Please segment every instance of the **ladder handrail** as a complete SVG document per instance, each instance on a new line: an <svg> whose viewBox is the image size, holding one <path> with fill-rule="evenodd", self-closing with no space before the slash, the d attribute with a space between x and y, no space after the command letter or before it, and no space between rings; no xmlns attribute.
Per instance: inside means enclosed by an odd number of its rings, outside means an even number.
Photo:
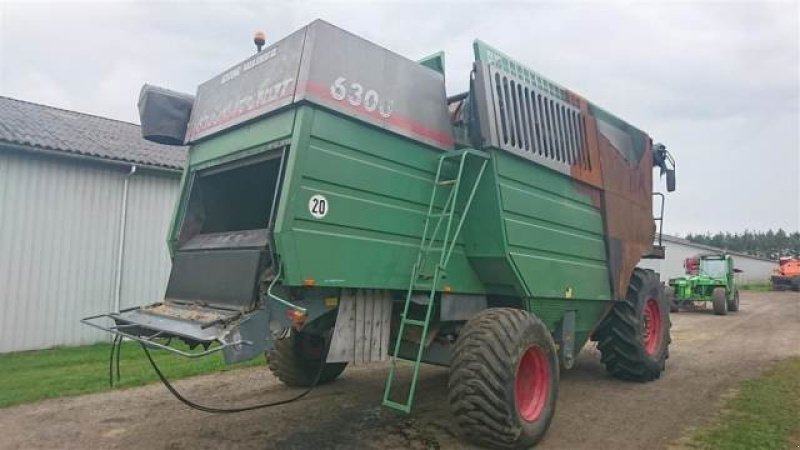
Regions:
<svg viewBox="0 0 800 450"><path fill-rule="evenodd" d="M446 267L452 254L452 252L455 247L456 242L466 218L466 213L461 215L459 222L456 229L454 233L454 238L451 242L445 259L442 264L442 266ZM476 181L473 185L466 204L470 206L473 199L487 164L486 164L485 160L476 177Z"/></svg>

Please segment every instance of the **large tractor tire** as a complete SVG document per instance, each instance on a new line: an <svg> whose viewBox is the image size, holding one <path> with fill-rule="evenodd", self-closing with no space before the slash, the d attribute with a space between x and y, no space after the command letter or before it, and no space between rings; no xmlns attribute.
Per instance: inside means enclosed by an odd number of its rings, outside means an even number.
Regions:
<svg viewBox="0 0 800 450"><path fill-rule="evenodd" d="M669 355L670 333L671 323L669 315L669 304L665 296L657 274L650 270L637 269L634 270L625 300L616 302L607 316L599 326L595 335L601 355L601 360L610 374L621 379L644 382L659 378L665 367L666 360Z"/></svg>
<svg viewBox="0 0 800 450"><path fill-rule="evenodd" d="M347 363L325 363L324 359L326 351L324 339L320 336L304 333L298 333L293 330L289 336L276 342L272 351L267 354L268 367L277 378L289 387L307 387L312 385L320 369L320 365L324 364L317 384L321 385L333 381L344 371Z"/></svg>
<svg viewBox="0 0 800 450"><path fill-rule="evenodd" d="M733 293L732 298L727 300L727 310L732 312L736 312L739 311L739 290L734 288L734 292Z"/></svg>
<svg viewBox="0 0 800 450"><path fill-rule="evenodd" d="M559 364L554 342L549 331L542 321L528 312L511 308L491 308L473 317L462 330L456 342L450 368L448 385L450 406L457 423L468 438L493 448L527 448L537 443L547 431L555 411L559 380Z"/></svg>
<svg viewBox="0 0 800 450"><path fill-rule="evenodd" d="M670 286L664 286L664 295L669 305L670 312L679 312L680 306L675 294L675 289Z"/></svg>
<svg viewBox="0 0 800 450"><path fill-rule="evenodd" d="M725 288L721 287L713 288L712 294L712 298L713 308L714 314L719 315L726 315L728 311L727 297Z"/></svg>

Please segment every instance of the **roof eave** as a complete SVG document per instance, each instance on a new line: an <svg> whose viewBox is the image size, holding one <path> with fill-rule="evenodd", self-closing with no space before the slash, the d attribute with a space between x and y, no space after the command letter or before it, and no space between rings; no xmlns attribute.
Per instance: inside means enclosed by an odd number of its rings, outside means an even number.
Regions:
<svg viewBox="0 0 800 450"><path fill-rule="evenodd" d="M67 158L75 160L91 161L96 163L129 167L133 165L148 170L174 174L179 174L183 172L183 168L171 167L134 161L108 158L68 151L58 150L36 146L5 141L0 140L0 147L9 149L15 151L32 153L60 158Z"/></svg>

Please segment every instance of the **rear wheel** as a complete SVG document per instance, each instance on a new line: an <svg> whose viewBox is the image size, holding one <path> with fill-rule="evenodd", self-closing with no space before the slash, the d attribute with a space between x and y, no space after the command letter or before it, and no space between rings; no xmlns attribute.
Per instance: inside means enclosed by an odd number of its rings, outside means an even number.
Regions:
<svg viewBox="0 0 800 450"><path fill-rule="evenodd" d="M666 300L658 276L654 271L638 269L634 270L625 300L616 302L611 311L598 328L596 335L602 361L609 373L618 378L636 381L649 381L658 378L665 367L665 362L669 355L668 348L671 341L670 331L669 304Z"/></svg>
<svg viewBox="0 0 800 450"><path fill-rule="evenodd" d="M712 298L713 308L714 314L719 315L726 315L728 311L726 293L726 289L722 287L718 287L713 289L712 294Z"/></svg>
<svg viewBox="0 0 800 450"><path fill-rule="evenodd" d="M727 301L727 307L728 311L735 312L739 311L739 293L738 289L734 289L733 293L732 298Z"/></svg>
<svg viewBox="0 0 800 450"><path fill-rule="evenodd" d="M322 384L330 382L337 378L344 370L347 363L325 363L326 352L324 339L320 336L300 332L292 331L289 337L276 341L275 346L272 351L267 354L268 367L276 377L289 387L307 387L312 385L320 369L320 365L324 365L317 384Z"/></svg>
<svg viewBox="0 0 800 450"><path fill-rule="evenodd" d="M451 363L448 385L450 406L457 422L467 437L490 447L499 448L527 448L538 442L546 432L554 415L559 382L559 365L554 342L545 324L528 312L511 308L493 308L482 312L472 318L462 330L456 343Z"/></svg>

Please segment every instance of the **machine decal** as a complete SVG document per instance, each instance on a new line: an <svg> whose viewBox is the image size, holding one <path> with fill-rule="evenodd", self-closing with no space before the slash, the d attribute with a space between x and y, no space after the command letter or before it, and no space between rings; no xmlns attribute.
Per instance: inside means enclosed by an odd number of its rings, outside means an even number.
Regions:
<svg viewBox="0 0 800 450"><path fill-rule="evenodd" d="M330 94L333 99L340 101L346 100L354 107L362 106L367 112L371 113L378 110L381 117L388 118L392 115L393 101L389 100L382 100L380 95L376 90L369 89L364 92L364 88L360 83L356 82L348 83L345 77L338 77L330 84Z"/></svg>

